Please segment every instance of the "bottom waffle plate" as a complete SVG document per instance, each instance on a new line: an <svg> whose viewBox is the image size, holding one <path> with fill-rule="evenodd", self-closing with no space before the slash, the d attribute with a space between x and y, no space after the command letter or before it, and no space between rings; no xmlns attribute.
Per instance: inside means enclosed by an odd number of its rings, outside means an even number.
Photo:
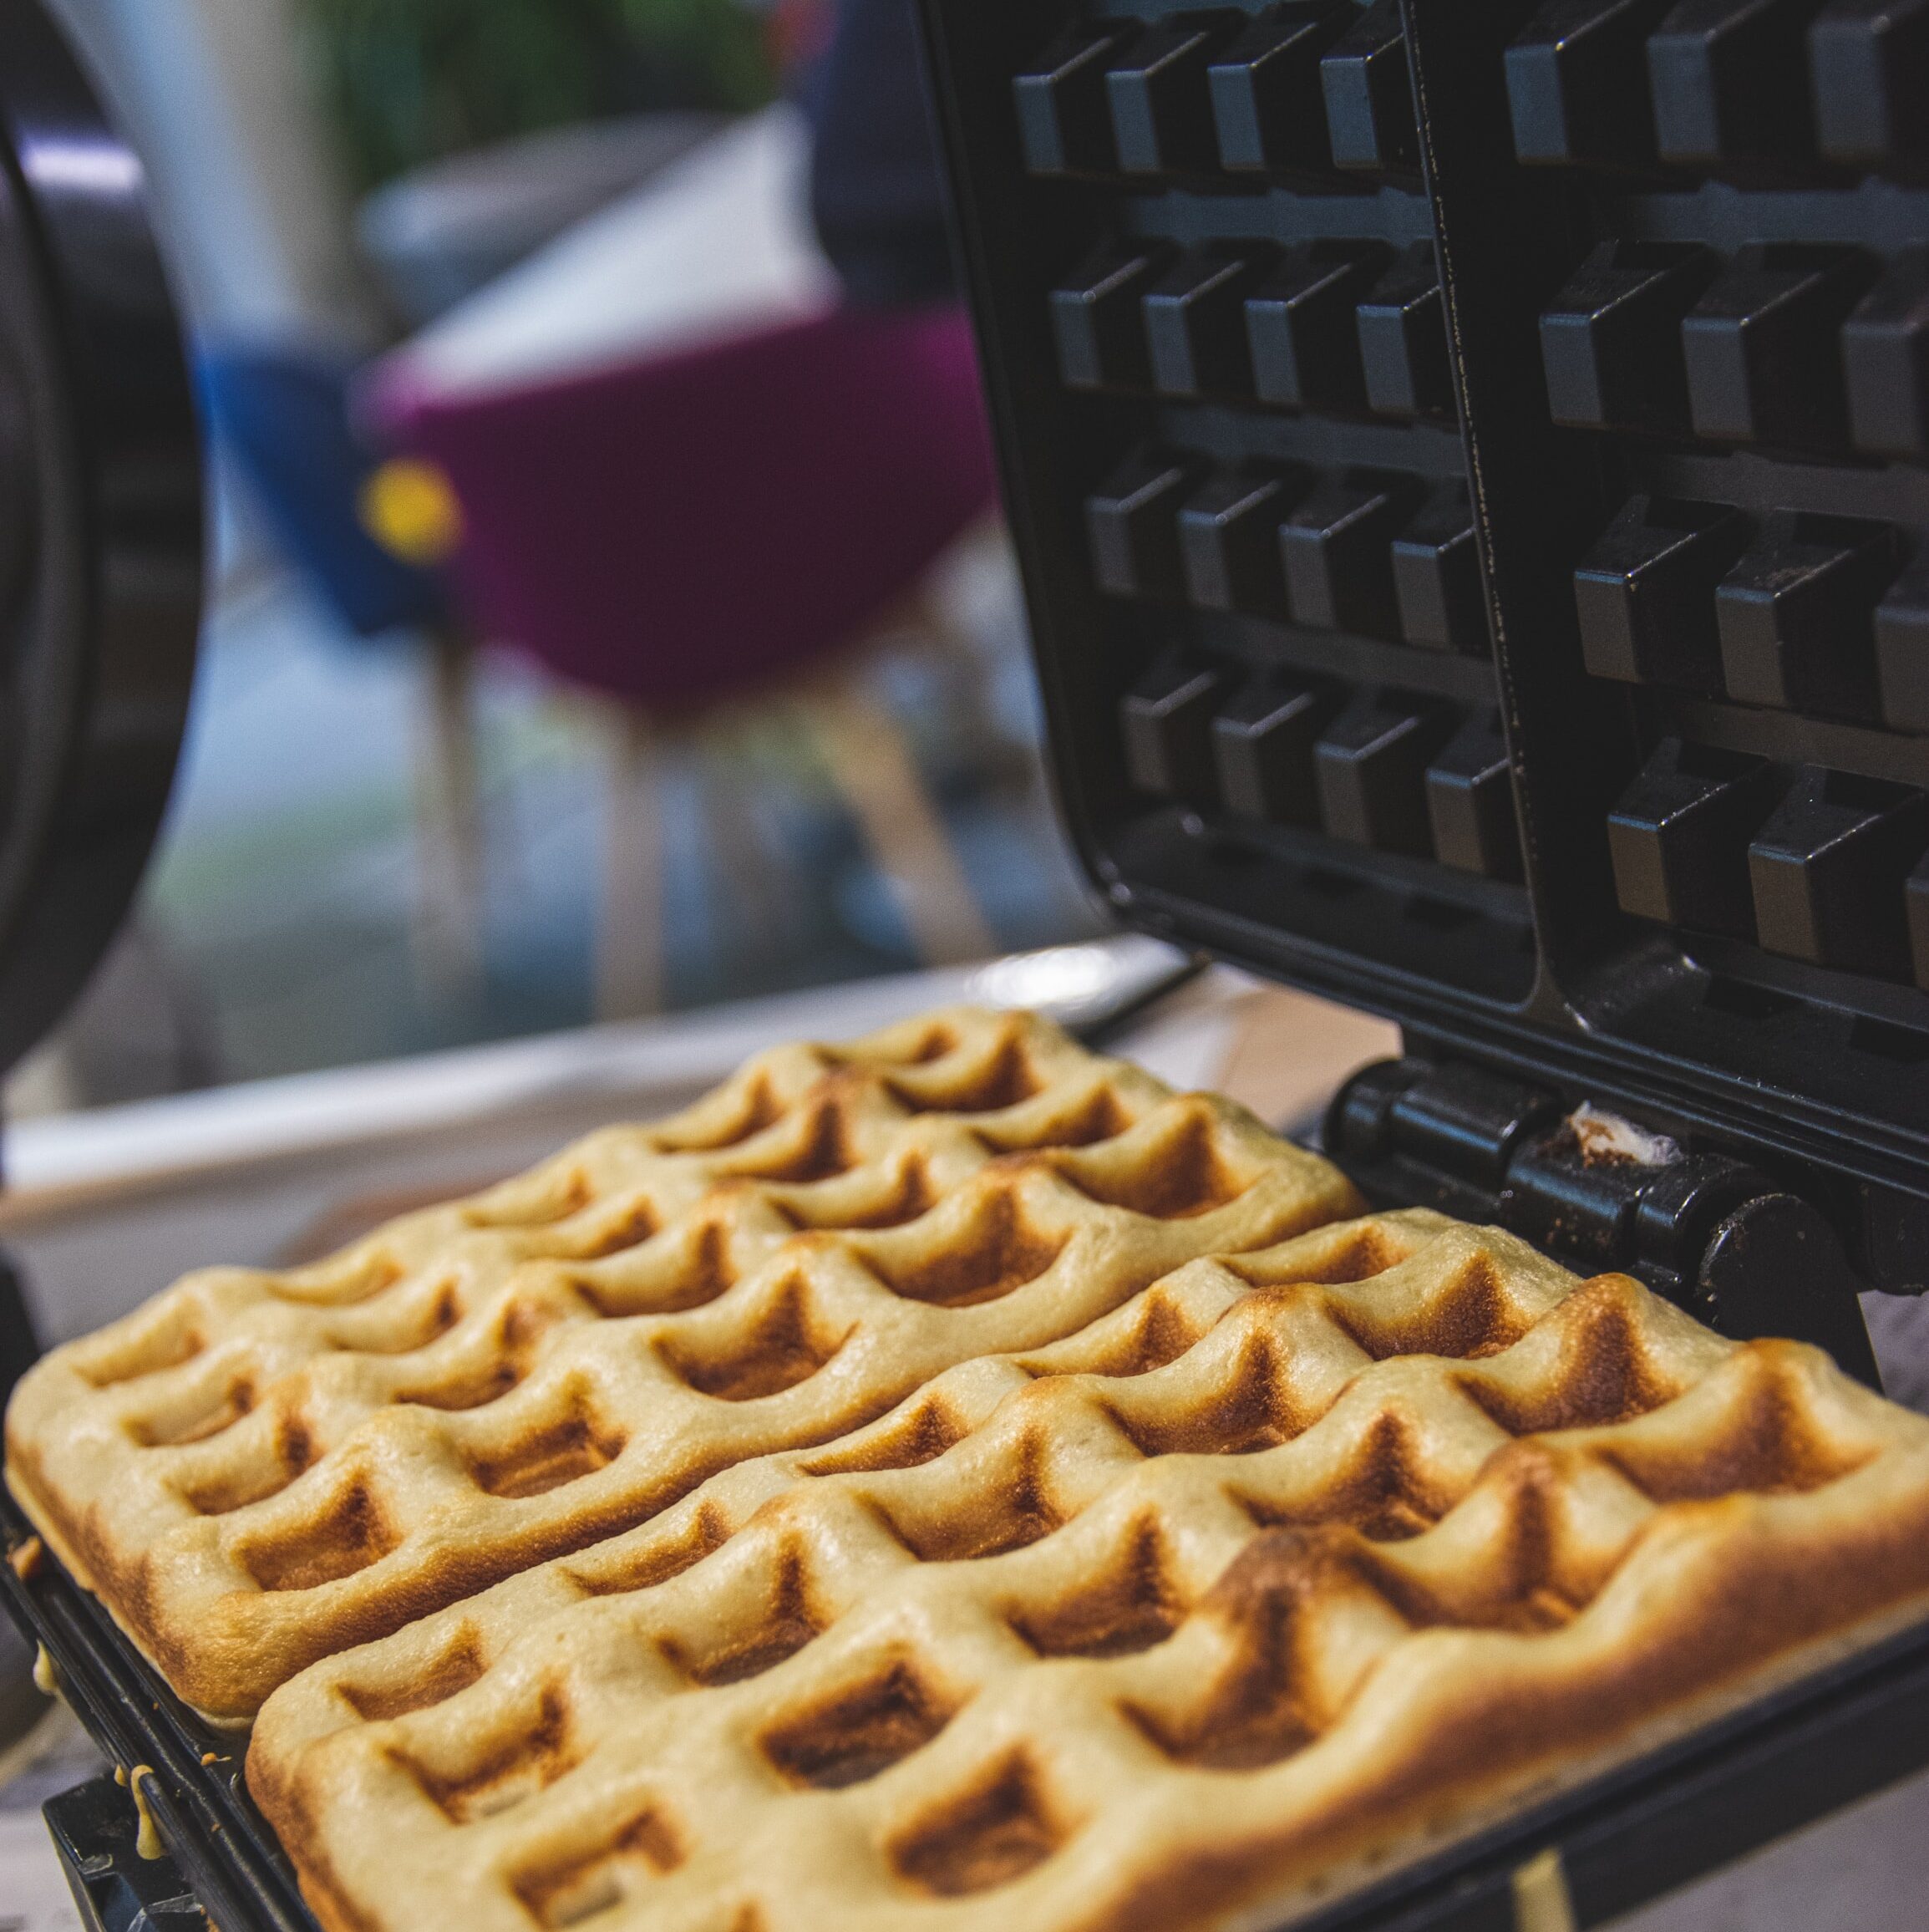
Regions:
<svg viewBox="0 0 1929 1932"><path fill-rule="evenodd" d="M0 1563L0 1596L28 1639L44 1647L66 1701L99 1746L124 1773L145 1764L154 1775L139 1779L141 1797L182 1875L221 1932L317 1932L292 1872L272 1832L247 1797L235 1736L215 1732L181 1704L115 1627L105 1609L49 1558L23 1580L11 1563ZM0 1492L0 1538L12 1551L33 1533L11 1496Z"/></svg>
<svg viewBox="0 0 1929 1932"><path fill-rule="evenodd" d="M1294 1920L1294 1932L1551 1932L1601 1924L1929 1765L1929 1622L1892 1634L1649 1752ZM185 1880L222 1932L317 1932L288 1863L246 1792L232 1738L210 1731L173 1697L96 1602L48 1560L25 1580L0 1564L0 1590L17 1622L50 1654L68 1699L94 1739L125 1770L149 1767L135 1782ZM31 1533L13 1501L0 1494L0 1526L10 1548Z"/></svg>
<svg viewBox="0 0 1929 1932"><path fill-rule="evenodd" d="M43 1810L53 1846L86 1932L207 1932L209 1921L173 1858L143 1856L137 1815L114 1776L102 1773L49 1800Z"/></svg>

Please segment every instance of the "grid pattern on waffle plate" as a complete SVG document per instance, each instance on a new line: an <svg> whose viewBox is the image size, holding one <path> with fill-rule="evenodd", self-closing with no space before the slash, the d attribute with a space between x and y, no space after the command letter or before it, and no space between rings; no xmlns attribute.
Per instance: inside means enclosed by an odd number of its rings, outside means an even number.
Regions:
<svg viewBox="0 0 1929 1932"><path fill-rule="evenodd" d="M1066 1929L1232 1922L1260 1902L1282 1912L1346 1872L1413 1850L1652 1723L1929 1590L1929 1426L1857 1386L1807 1347L1723 1341L1622 1276L1581 1284L1503 1236L1409 1214L1330 1230L1241 1259L1195 1262L1071 1341L941 1378L861 1436L760 1472L764 1498L699 1494L661 1538L548 1570L303 1675L271 1701L256 1729L248 1774L330 1931L384 1932L442 1918L485 1932L586 1924L602 1932L814 1932L835 1926Z"/></svg>
<svg viewBox="0 0 1929 1932"><path fill-rule="evenodd" d="M8 1413L8 1479L29 1514L189 1702L217 1721L246 1721L272 1687L316 1659L649 1519L733 1463L848 1433L954 1362L1053 1341L1194 1256L1256 1248L1358 1207L1344 1178L1219 1099L1175 1096L1135 1069L1093 1056L1035 1018L962 1010L932 1015L844 1048L790 1046L758 1058L705 1101L665 1124L608 1129L487 1194L396 1222L324 1263L282 1274L226 1269L194 1274L115 1327L55 1352L23 1381Z"/></svg>

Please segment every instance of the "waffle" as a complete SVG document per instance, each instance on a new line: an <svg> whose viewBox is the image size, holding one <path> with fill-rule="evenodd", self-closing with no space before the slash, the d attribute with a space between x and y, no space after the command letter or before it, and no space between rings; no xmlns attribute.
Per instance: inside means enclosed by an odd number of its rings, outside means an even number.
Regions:
<svg viewBox="0 0 1929 1932"><path fill-rule="evenodd" d="M328 1932L393 1932L441 1922L486 1932L589 1924L597 1932L1069 1931L1271 1924L1818 1661L1929 1609L1929 1425L1860 1387L1806 1345L1724 1341L1623 1276L1581 1283L1504 1235L1411 1213L1325 1228L1267 1250L1187 1264L1064 1341L950 1369L877 1422L819 1451L746 1463L622 1540L547 1566L302 1674L270 1699L255 1730L247 1775Z"/></svg>
<svg viewBox="0 0 1929 1932"><path fill-rule="evenodd" d="M847 1435L953 1364L1044 1345L1083 1327L1194 1256L1255 1249L1358 1208L1344 1177L1220 1099L1177 1096L1136 1069L1094 1056L1038 1019L959 1009L903 1024L843 1049L798 1045L762 1055L688 1112L654 1126L607 1129L499 1189L394 1222L322 1264L278 1273L225 1268L194 1274L119 1324L53 1353L19 1385L7 1416L8 1481L37 1528L188 1702L216 1722L246 1723L274 1687L320 1657L378 1637L531 1567L632 1531L734 1464Z"/></svg>

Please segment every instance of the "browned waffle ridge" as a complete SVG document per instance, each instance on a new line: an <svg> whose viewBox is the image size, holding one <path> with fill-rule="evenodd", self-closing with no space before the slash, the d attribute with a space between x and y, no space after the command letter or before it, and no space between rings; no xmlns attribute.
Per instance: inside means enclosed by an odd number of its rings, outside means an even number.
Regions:
<svg viewBox="0 0 1929 1932"><path fill-rule="evenodd" d="M517 1180L469 1200L401 1218L319 1265L285 1272L217 1269L193 1274L119 1324L53 1352L23 1380L7 1412L8 1482L38 1528L189 1702L217 1721L246 1722L273 1688L317 1659L383 1635L523 1570L644 1526L734 1464L845 1436L953 1364L1058 1340L1195 1256L1251 1250L1358 1208L1344 1178L1220 1099L1177 1096L1138 1070L1093 1055L1037 1018L961 1009L926 1016L847 1046L792 1045L758 1056L708 1098L668 1122L598 1132Z"/></svg>
<svg viewBox="0 0 1929 1932"><path fill-rule="evenodd" d="M1053 1932L1274 1924L1355 1875L1432 1848L1531 1792L1548 1789L1929 1604L1929 1423L1882 1401L1805 1345L1724 1341L1622 1276L1581 1283L1505 1235L1411 1212L1326 1228L1258 1253L1189 1263L1060 1343L957 1366L835 1446L744 1463L623 1538L546 1566L302 1674L271 1699L256 1726L248 1775L329 1932L395 1932L438 1919L485 1932L586 1924L600 1932L828 1932L833 1927Z"/></svg>

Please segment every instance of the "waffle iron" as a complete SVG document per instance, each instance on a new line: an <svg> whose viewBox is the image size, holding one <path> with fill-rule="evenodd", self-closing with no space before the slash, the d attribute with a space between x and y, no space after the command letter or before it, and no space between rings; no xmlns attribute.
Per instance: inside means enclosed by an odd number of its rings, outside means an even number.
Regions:
<svg viewBox="0 0 1929 1932"><path fill-rule="evenodd" d="M1625 1268L1730 1335L1796 1335L1876 1380L1859 1294L1929 1285L1929 0L1305 0L1170 13L1133 0L920 0L1066 821L1084 864L1125 923L1399 1020L1405 1055L1358 1074L1333 1100L1324 1141L1369 1196L1503 1223L1578 1269ZM176 329L140 207L139 175L34 0L0 0L5 282L0 476L14 536L0 572L33 742L13 756L0 886L0 1060L18 1056L71 996L123 915L160 812L184 714L200 584L196 445ZM1556 1932L1599 1924L1929 1764L1929 1632L1906 1632L1296 1922L1322 1932ZM47 1562L26 1579L0 1564L0 1595L50 1656L87 1728L140 1787L169 1855L140 1858L128 1794L104 1778L47 1807L87 1922L314 1932L286 1860L247 1798L232 1740L201 1727L72 1580ZM7 1543L28 1527L0 1497Z"/></svg>
<svg viewBox="0 0 1929 1932"><path fill-rule="evenodd" d="M1337 1098L1328 1147L1375 1194L1497 1218L1568 1258L1635 1271L1734 1335L1799 1333L1869 1375L1856 1289L1920 1293L1929 1276L1929 16L1921 0L1293 0L1259 11L925 0L928 36L1067 821L1084 863L1125 921L1399 1020L1409 1053ZM1585 1102L1666 1141L1665 1164L1590 1159L1571 1118ZM1810 1292L1779 1280L1766 1248L1800 1242Z"/></svg>

